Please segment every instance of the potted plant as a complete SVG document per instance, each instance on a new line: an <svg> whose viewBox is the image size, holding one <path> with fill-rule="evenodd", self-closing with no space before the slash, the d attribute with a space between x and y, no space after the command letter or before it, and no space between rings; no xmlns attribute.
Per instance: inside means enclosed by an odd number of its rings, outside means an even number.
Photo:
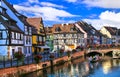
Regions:
<svg viewBox="0 0 120 77"><path fill-rule="evenodd" d="M76 48L77 51L80 51L81 49L80 45L79 47L78 45Z"/></svg>
<svg viewBox="0 0 120 77"><path fill-rule="evenodd" d="M77 50L75 49L73 49L72 52L73 53L77 52Z"/></svg>
<svg viewBox="0 0 120 77"><path fill-rule="evenodd" d="M67 50L67 56L70 57L71 53L71 51L69 50Z"/></svg>
<svg viewBox="0 0 120 77"><path fill-rule="evenodd" d="M64 51L64 49L60 49L59 52L61 57L63 55Z"/></svg>
<svg viewBox="0 0 120 77"><path fill-rule="evenodd" d="M19 62L23 62L24 60L24 53L23 55L22 51L19 51L14 53L14 56L17 60L19 65Z"/></svg>
<svg viewBox="0 0 120 77"><path fill-rule="evenodd" d="M54 54L50 54L49 58L50 56L50 59L52 59L54 58Z"/></svg>
<svg viewBox="0 0 120 77"><path fill-rule="evenodd" d="M42 58L42 56L40 55L35 55L34 58L35 62L38 64Z"/></svg>

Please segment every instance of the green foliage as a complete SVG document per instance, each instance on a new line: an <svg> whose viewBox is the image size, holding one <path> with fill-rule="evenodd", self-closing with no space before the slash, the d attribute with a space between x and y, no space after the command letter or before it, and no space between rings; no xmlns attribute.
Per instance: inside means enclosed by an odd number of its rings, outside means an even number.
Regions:
<svg viewBox="0 0 120 77"><path fill-rule="evenodd" d="M25 56L24 55L21 51L16 52L14 53L14 57L19 61L23 61Z"/></svg>
<svg viewBox="0 0 120 77"><path fill-rule="evenodd" d="M40 55L35 55L34 58L35 62L38 63L39 63L42 58L42 56Z"/></svg>

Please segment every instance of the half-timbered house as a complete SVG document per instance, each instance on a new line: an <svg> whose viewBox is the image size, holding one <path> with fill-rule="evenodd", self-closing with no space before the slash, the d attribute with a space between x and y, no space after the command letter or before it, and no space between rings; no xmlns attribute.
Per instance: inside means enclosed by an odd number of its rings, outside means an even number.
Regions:
<svg viewBox="0 0 120 77"><path fill-rule="evenodd" d="M23 51L24 44L23 41L23 32L17 25L15 20L14 20L10 17L9 16L6 12L7 9L4 8L0 6L0 55L5 56L9 57L7 58L14 57L14 53L18 51L24 52Z"/></svg>

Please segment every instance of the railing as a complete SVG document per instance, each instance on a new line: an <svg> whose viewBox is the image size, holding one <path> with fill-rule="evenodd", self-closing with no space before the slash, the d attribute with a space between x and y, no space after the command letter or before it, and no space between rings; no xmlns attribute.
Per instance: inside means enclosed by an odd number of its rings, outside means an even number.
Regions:
<svg viewBox="0 0 120 77"><path fill-rule="evenodd" d="M32 56L25 57L23 62L20 62L16 59L15 58L9 59L5 56L0 56L0 69L13 67L17 67L31 64L35 63L34 59L34 55L30 55ZM53 53L45 52L43 54L43 52L38 54L42 55L42 59L41 62L50 61L50 57L49 59L50 54L53 54L54 55L54 59L61 58L59 57L67 56L67 52L63 52L62 55L59 53L55 52ZM72 52L71 50L71 54L75 53L75 51ZM77 50L76 52L78 52Z"/></svg>

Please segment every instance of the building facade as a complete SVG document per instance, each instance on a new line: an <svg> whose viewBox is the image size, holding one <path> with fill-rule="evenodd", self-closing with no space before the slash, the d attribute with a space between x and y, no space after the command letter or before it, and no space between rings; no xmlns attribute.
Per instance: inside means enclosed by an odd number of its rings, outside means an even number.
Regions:
<svg viewBox="0 0 120 77"><path fill-rule="evenodd" d="M18 51L24 52L24 45L23 41L24 37L23 35L24 35L22 30L20 29L16 23L16 21L11 18L6 12L7 9L3 8L5 7L0 6L0 47L1 51L0 49L0 55L5 56L7 56L9 58L14 57L14 53Z"/></svg>
<svg viewBox="0 0 120 77"><path fill-rule="evenodd" d="M27 22L32 26L32 51L34 52L38 52L49 51L49 47L47 45L46 47L45 40L45 31L43 21L41 17L37 18L27 18Z"/></svg>
<svg viewBox="0 0 120 77"><path fill-rule="evenodd" d="M82 47L84 44L84 35L74 24L70 23L68 24L57 24L53 25L53 35L54 39L53 42L54 46L54 50L58 50L62 48L66 50L71 50L76 48L76 47L81 45Z"/></svg>
<svg viewBox="0 0 120 77"><path fill-rule="evenodd" d="M53 39L54 39L53 34L52 27L45 27L46 39L46 45L50 47L50 51L54 51L53 48L54 50Z"/></svg>
<svg viewBox="0 0 120 77"><path fill-rule="evenodd" d="M79 21L75 23L75 25L78 29L79 28L80 31L84 33L84 39L85 45L83 46L90 45L100 44L100 40L101 36L99 32L100 31L97 31L94 27L89 24L86 24L88 23L81 21Z"/></svg>
<svg viewBox="0 0 120 77"><path fill-rule="evenodd" d="M31 30L32 32L31 28L32 30L31 26L25 23L26 17L16 11L16 9L14 9L13 5L9 3L5 0L1 0L0 3L1 1L1 6L5 8L6 9L6 13L13 19L16 20L16 23L19 28L24 32L23 41L24 39L24 54L27 55L31 55L32 53L32 34Z"/></svg>
<svg viewBox="0 0 120 77"><path fill-rule="evenodd" d="M103 26L100 31L103 35L107 36L107 40L106 44L117 44L117 30L119 30L115 27Z"/></svg>

